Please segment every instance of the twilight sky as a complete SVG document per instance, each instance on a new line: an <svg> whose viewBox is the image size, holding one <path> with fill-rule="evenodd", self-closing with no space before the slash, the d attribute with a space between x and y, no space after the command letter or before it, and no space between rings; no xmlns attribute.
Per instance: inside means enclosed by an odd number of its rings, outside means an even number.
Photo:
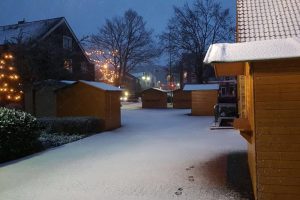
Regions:
<svg viewBox="0 0 300 200"><path fill-rule="evenodd" d="M155 34L159 34L165 28L169 18L172 16L173 10L173 5L180 6L186 2L190 3L194 0L0 0L0 25L14 24L24 18L26 21L30 21L51 18L64 16L67 20L76 34L79 38L84 35L88 35L97 32L97 28L101 26L105 21L106 18L110 18L117 15L122 15L124 11L130 8L136 10L139 14L143 16L149 28L154 29ZM220 0L222 4L225 8L230 8L233 15L235 15L235 4L236 0Z"/></svg>

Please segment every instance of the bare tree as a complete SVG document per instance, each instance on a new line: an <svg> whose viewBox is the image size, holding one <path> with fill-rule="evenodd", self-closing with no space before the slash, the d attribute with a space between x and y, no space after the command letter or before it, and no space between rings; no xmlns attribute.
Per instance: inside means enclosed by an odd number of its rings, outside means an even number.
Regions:
<svg viewBox="0 0 300 200"><path fill-rule="evenodd" d="M170 20L166 31L161 35L161 39L164 49L170 53L175 54L177 58L180 58L182 54L190 54L196 57L194 67L195 65L195 72L199 83L203 83L202 73L203 75L203 60L206 52L210 44L219 42L230 41L234 39L234 29L232 18L228 9L223 9L218 1L214 0L195 0L192 6L186 3L183 7L174 7L174 15Z"/></svg>
<svg viewBox="0 0 300 200"><path fill-rule="evenodd" d="M101 28L100 28L98 33L90 37L90 43L92 49L97 49L103 52L102 56L107 60L109 60L115 71L117 75L117 79L115 84L119 86L122 85L124 75L129 72L138 65L141 64L150 62L152 59L158 56L158 53L155 47L154 42L152 39L152 31L146 29L146 24L141 16L137 15L139 14L131 9L125 12L124 16L120 17L116 17L112 19L107 19L105 25Z"/></svg>

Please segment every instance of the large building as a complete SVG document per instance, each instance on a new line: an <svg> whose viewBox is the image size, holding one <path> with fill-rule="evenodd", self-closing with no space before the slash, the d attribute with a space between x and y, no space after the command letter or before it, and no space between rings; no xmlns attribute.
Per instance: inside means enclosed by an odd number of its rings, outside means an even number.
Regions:
<svg viewBox="0 0 300 200"><path fill-rule="evenodd" d="M58 79L81 80L94 80L94 66L86 55L84 50L76 36L64 16L59 18L56 18L36 21L28 22L24 20L20 21L16 24L0 26L0 53L8 50L13 52L15 51L16 58L18 61L18 53L23 56L25 56L27 60L31 57L31 61L32 66L38 66L43 75L38 74L34 74L30 81L39 81L45 79ZM29 47L31 49L31 53L26 54L25 48L27 52ZM24 51L20 53L20 49ZM21 45L23 49L20 48Z"/></svg>

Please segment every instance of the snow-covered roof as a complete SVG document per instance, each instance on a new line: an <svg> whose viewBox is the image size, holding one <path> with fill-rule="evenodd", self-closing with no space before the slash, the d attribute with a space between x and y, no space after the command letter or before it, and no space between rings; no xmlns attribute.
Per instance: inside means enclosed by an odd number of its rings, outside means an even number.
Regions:
<svg viewBox="0 0 300 200"><path fill-rule="evenodd" d="M214 90L219 90L219 84L186 84L183 89L183 91L199 91Z"/></svg>
<svg viewBox="0 0 300 200"><path fill-rule="evenodd" d="M166 93L171 91L160 89L161 88L156 88L152 87L154 88L145 89L144 91L152 90L156 90L161 92L165 92Z"/></svg>
<svg viewBox="0 0 300 200"><path fill-rule="evenodd" d="M68 85L76 83L76 81L62 80L60 82L65 84L69 84Z"/></svg>
<svg viewBox="0 0 300 200"><path fill-rule="evenodd" d="M238 42L242 42L262 40L279 39L300 36L300 0L237 0L237 36Z"/></svg>
<svg viewBox="0 0 300 200"><path fill-rule="evenodd" d="M0 26L0 45L2 45L8 42L11 43L15 43L18 39L22 39L22 42L27 42L31 40L34 40L42 38L48 32L56 25L61 22L64 18L60 17L62 18L57 18L44 20L29 22L21 22L17 24L2 26Z"/></svg>
<svg viewBox="0 0 300 200"><path fill-rule="evenodd" d="M87 81L81 80L78 82L81 82L96 88L108 91L121 91L123 90L119 88L102 82Z"/></svg>
<svg viewBox="0 0 300 200"><path fill-rule="evenodd" d="M204 60L205 63L231 62L251 61L268 60L282 59L293 58L300 58L300 38L296 38L280 39L270 40L249 42L241 43L225 43L215 44L211 45L208 51Z"/></svg>

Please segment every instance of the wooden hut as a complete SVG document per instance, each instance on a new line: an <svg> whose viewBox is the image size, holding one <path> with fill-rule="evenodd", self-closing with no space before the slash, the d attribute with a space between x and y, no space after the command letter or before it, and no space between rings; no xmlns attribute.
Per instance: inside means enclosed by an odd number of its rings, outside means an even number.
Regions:
<svg viewBox="0 0 300 200"><path fill-rule="evenodd" d="M190 109L191 107L191 92L187 91L183 91L182 89L178 89L178 90L173 91L173 108L180 109Z"/></svg>
<svg viewBox="0 0 300 200"><path fill-rule="evenodd" d="M60 117L85 116L97 117L103 120L105 124L103 128L105 130L109 130L117 128L121 126L120 105L120 99L121 89L104 83L87 81L79 81L75 83L65 87L61 88L56 91L57 111L57 116Z"/></svg>
<svg viewBox="0 0 300 200"><path fill-rule="evenodd" d="M142 93L142 108L167 108L167 92L159 89L157 88L149 88L151 89L144 90Z"/></svg>
<svg viewBox="0 0 300 200"><path fill-rule="evenodd" d="M191 93L191 97L192 101L191 106L191 114L197 116L213 116L214 114L214 107L217 103L218 99L219 85L217 84L192 84L190 85L185 85L183 91L190 91Z"/></svg>
<svg viewBox="0 0 300 200"><path fill-rule="evenodd" d="M27 85L24 89L25 93L24 98L24 105L25 111L37 117L53 117L57 116L57 111L56 106L57 108L56 99L56 95L55 91L60 88L67 86L67 85L75 83L75 81L64 81L50 80L47 80L43 81L37 82L32 85Z"/></svg>
<svg viewBox="0 0 300 200"><path fill-rule="evenodd" d="M300 117L300 38L290 38L288 39L282 39L250 42L231 44L216 44L211 46L204 61L207 63L213 63L217 76L223 76L234 75L239 76L239 108L244 110L239 112L240 116L234 123L235 128L240 130L241 135L248 141L248 157L249 165L255 196L257 200L278 199L282 200L295 199L300 199L300 127L299 123Z"/></svg>

